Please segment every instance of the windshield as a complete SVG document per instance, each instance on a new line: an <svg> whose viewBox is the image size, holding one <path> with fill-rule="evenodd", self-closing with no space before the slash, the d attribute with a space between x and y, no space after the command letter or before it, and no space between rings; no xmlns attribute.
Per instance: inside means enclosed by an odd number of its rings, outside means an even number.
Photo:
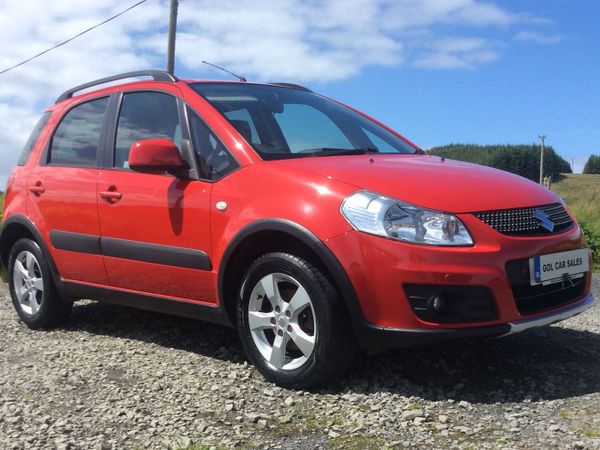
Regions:
<svg viewBox="0 0 600 450"><path fill-rule="evenodd" d="M395 135L360 115L332 101L310 92L291 88L263 85L228 83L194 83L189 86L201 95L228 120L264 160L284 159L297 157L371 153L420 153L420 151Z"/></svg>

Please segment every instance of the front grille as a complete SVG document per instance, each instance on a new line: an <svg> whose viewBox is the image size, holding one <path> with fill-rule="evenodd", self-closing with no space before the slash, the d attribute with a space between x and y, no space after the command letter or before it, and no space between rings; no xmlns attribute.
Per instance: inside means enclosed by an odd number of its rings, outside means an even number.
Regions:
<svg viewBox="0 0 600 450"><path fill-rule="evenodd" d="M563 205L557 203L549 205L534 207L500 210L474 213L475 216L500 233L511 236L526 236L549 235L556 234L565 231L573 226L573 221ZM552 232L540 225L541 221L535 216L536 210L540 210L548 216L549 220L553 222L554 226Z"/></svg>
<svg viewBox="0 0 600 450"><path fill-rule="evenodd" d="M555 283L547 285L537 285L531 286L530 282L529 267L529 262L526 258L522 260L512 261L507 263L506 268L507 274L518 311L524 315L531 314L548 309L564 305L570 302L577 300L583 296L587 279L587 274L582 277L571 280L572 284L567 281Z"/></svg>

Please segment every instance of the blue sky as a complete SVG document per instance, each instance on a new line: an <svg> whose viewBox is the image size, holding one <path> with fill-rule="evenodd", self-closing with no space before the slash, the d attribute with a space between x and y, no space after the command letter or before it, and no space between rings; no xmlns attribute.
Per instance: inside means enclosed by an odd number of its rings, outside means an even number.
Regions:
<svg viewBox="0 0 600 450"><path fill-rule="evenodd" d="M411 67L373 67L350 79L318 86L322 92L344 100L377 117L425 148L454 142L483 144L539 142L537 134L547 134L546 144L551 146L570 163L575 160L575 171L580 172L590 153L600 154L600 1L503 1L501 5L513 11L536 13L551 22L539 28L547 36L555 36L557 42L540 44L532 41L511 40L511 31L491 28L477 34L499 42L498 59L474 68L449 70L427 70Z"/></svg>
<svg viewBox="0 0 600 450"><path fill-rule="evenodd" d="M204 59L227 67L255 81L296 81L358 108L388 124L424 148L451 143L534 143L539 133L547 134L547 144L552 146L580 172L589 154L600 154L600 63L598 58L600 3L596 0L516 1L444 0L180 0L176 71L180 77L221 79L224 75L200 63ZM38 116L64 89L96 78L135 69L163 67L165 58L168 0L147 0L144 4L104 26L24 66L0 76L0 182L2 186ZM37 0L0 1L0 70L70 37L135 3L135 1L98 0L88 3L66 0L41 3Z"/></svg>

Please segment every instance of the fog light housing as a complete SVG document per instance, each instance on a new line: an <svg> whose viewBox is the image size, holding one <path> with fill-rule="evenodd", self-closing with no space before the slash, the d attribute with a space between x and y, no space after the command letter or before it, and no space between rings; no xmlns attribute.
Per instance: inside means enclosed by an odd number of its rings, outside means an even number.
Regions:
<svg viewBox="0 0 600 450"><path fill-rule="evenodd" d="M419 319L434 323L458 323L494 320L498 318L498 314L493 294L489 288L477 286L442 285L404 284L404 291L413 310Z"/></svg>

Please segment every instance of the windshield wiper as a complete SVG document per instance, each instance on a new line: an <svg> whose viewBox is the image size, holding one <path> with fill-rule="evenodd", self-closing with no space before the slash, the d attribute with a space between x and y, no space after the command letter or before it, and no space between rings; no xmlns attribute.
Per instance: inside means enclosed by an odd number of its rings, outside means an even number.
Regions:
<svg viewBox="0 0 600 450"><path fill-rule="evenodd" d="M339 155L359 155L373 153L379 153L378 149L369 147L357 148L350 149L344 148L337 148L324 147L320 148L316 148L303 150L298 153L302 154L319 156L320 155L326 156Z"/></svg>

